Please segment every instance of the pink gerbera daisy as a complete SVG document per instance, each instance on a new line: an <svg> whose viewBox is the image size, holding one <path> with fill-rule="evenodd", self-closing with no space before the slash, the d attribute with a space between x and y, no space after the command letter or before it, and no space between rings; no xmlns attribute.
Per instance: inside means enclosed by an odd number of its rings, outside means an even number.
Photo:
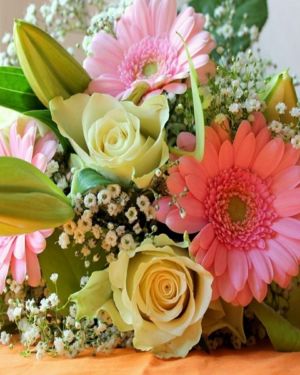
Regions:
<svg viewBox="0 0 300 375"><path fill-rule="evenodd" d="M200 162L191 157L182 157L179 161L178 167L173 168L167 181L168 189L173 198L165 197L160 200L157 218L175 232L198 233L191 243L190 250L196 261L201 264L214 275L214 299L222 297L225 301L245 306L254 298L261 302L267 294L267 287L273 280L283 287L287 287L292 277L298 274L300 257L300 221L297 216L300 212L300 167L297 163L300 153L289 144L285 144L281 138L272 139L262 114L256 113L253 125L244 120L239 127L233 142L229 138L229 132L216 125L206 129L206 147L204 159Z"/></svg>
<svg viewBox="0 0 300 375"><path fill-rule="evenodd" d="M38 286L41 276L37 254L41 253L46 247L46 238L52 234L53 230L49 230L35 231L34 233L15 236L0 237L0 292L2 292L5 286L5 281L10 268L13 277L18 283L22 283L28 274L28 281L30 286ZM57 142L51 132L36 141L37 126L35 122L30 121L25 124L16 122L11 126L8 138L4 135L3 131L0 131L0 156L16 157L31 163L43 172L45 172L48 163L55 154L57 147Z"/></svg>
<svg viewBox="0 0 300 375"><path fill-rule="evenodd" d="M186 84L181 81L189 76L189 66L183 43L180 36L184 39L188 47L201 81L205 81L208 74L214 73L214 65L209 59L209 54L215 46L210 34L202 29L206 20L202 14L196 14L191 6L177 16L176 0L135 0L132 6L128 7L125 13L117 23L115 31L116 38L104 32L100 32L94 37L91 47L92 54L84 62L84 66L92 78L89 88L90 93L96 92L105 93L121 98L126 98L138 83L143 82L147 84L150 92L160 93L164 90L175 93L183 93L186 89Z"/></svg>

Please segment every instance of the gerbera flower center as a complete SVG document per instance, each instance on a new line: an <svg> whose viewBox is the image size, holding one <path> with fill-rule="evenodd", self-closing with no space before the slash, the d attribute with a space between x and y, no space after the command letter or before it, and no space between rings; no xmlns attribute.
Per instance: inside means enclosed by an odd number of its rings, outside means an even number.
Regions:
<svg viewBox="0 0 300 375"><path fill-rule="evenodd" d="M146 80L152 87L156 85L159 87L160 83L172 78L177 73L178 61L178 56L176 51L167 38L159 37L154 37L148 36L137 43L131 46L120 65L119 66L120 79L126 86L130 87L132 83L138 80Z"/></svg>
<svg viewBox="0 0 300 375"><path fill-rule="evenodd" d="M245 220L246 219L247 209L247 204L238 196L234 196L229 200L228 205L228 213L233 223L234 222L241 222Z"/></svg>
<svg viewBox="0 0 300 375"><path fill-rule="evenodd" d="M273 231L271 227L272 222L276 219L277 215L272 205L274 198L269 189L268 183L249 170L234 167L229 169L221 171L217 176L209 179L207 189L208 194L204 202L205 211L208 221L212 223L216 235L221 243L230 248L234 247L240 249L265 248L265 240L273 236Z"/></svg>

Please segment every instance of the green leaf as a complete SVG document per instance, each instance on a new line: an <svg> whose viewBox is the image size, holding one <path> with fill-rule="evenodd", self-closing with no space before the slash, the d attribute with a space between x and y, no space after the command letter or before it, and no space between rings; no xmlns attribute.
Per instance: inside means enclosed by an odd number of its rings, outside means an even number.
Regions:
<svg viewBox="0 0 300 375"><path fill-rule="evenodd" d="M44 174L31 164L20 159L9 157L0 157L0 164L0 236L5 236L28 233L40 230L57 227L63 224L73 218L74 212L68 199L58 187Z"/></svg>
<svg viewBox="0 0 300 375"><path fill-rule="evenodd" d="M233 36L230 40L230 51L227 51L227 55L234 55L241 51L246 50L251 44L250 36L239 37L237 34L242 23L249 27L256 25L260 31L268 18L268 13L267 0L234 0L234 6L235 12L233 17L232 24L234 31ZM215 19L214 12L217 7L224 4L224 0L190 0L190 5L194 7L196 11L205 14L209 14L213 21ZM225 42L224 38L217 33L217 28L214 29L213 34L217 42L217 45L222 46ZM222 19L222 23L224 24L230 20ZM214 57L218 58L217 53ZM243 18L246 13L247 17Z"/></svg>
<svg viewBox="0 0 300 375"><path fill-rule="evenodd" d="M2 106L21 112L29 111L35 109L40 109L44 108L43 104L40 102L32 90L22 71L22 69L13 67L0 67L0 106Z"/></svg>
<svg viewBox="0 0 300 375"><path fill-rule="evenodd" d="M94 170L89 168L85 168L75 173L72 183L72 195L76 195L78 193L84 193L91 189L101 186L105 186L112 183L112 181L106 178Z"/></svg>
<svg viewBox="0 0 300 375"><path fill-rule="evenodd" d="M289 322L293 325L300 329L300 313L299 315L300 309L300 289L299 282L300 280L298 276L297 282L292 287L290 291L289 292L289 299L288 297L289 308L286 314L286 317Z"/></svg>
<svg viewBox="0 0 300 375"><path fill-rule="evenodd" d="M46 109L42 110L35 110L24 112L24 115L34 118L40 121L49 127L57 137L65 151L66 152L71 152L72 148L69 141L64 137L61 135L55 122L52 120L50 111Z"/></svg>
<svg viewBox="0 0 300 375"><path fill-rule="evenodd" d="M270 307L263 303L258 303L257 301L253 301L250 306L252 310L263 325L267 331L269 337L275 349L279 351L287 352L296 351L300 351L300 329L292 325L291 323Z"/></svg>
<svg viewBox="0 0 300 375"><path fill-rule="evenodd" d="M88 282L84 288L78 292L71 295L69 301L77 303L77 318L80 319L84 317L93 318L97 317L99 310L104 304L110 300L112 296L112 292L110 283L108 270L94 272L91 276Z"/></svg>
<svg viewBox="0 0 300 375"><path fill-rule="evenodd" d="M87 269L84 265L84 260L74 254L76 253L80 253L82 246L78 245L62 250L58 244L58 239L61 232L57 230L47 241L47 247L45 251L39 255L39 259L43 277L46 281L48 289L52 292L56 292L56 288L50 279L51 274L55 272L59 275L57 283L57 290L61 306L65 305L71 295L80 289L80 280L82 276L89 276L92 272L103 268L106 263L106 260L104 252L99 261L95 263L91 262L91 266Z"/></svg>
<svg viewBox="0 0 300 375"><path fill-rule="evenodd" d="M189 64L192 95L195 122L196 138L196 146L194 152L189 152L181 150L176 147L172 148L171 151L176 154L180 156L181 155L187 155L194 156L198 160L202 160L204 155L205 141L205 125L203 109L198 87L198 75L195 68L194 64L187 46L182 37L181 39L184 45L188 60Z"/></svg>
<svg viewBox="0 0 300 375"><path fill-rule="evenodd" d="M33 90L42 103L47 107L51 99L60 96L66 99L71 96L85 91L90 83L90 78L87 73L83 68L58 42L45 32L33 25L21 20L16 20L14 26L14 37L18 58L25 75Z"/></svg>
<svg viewBox="0 0 300 375"><path fill-rule="evenodd" d="M244 343L246 342L246 337L244 331L243 318L244 308L240 306L234 306L231 304L227 303L221 299L216 300L218 301L212 301L205 315L202 323L203 333L209 335L216 331L220 329L227 328L233 333Z"/></svg>

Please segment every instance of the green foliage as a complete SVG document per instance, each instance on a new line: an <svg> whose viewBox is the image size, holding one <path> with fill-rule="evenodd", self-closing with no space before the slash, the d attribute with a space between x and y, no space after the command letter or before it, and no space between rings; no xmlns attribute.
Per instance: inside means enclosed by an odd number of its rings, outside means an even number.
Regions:
<svg viewBox="0 0 300 375"><path fill-rule="evenodd" d="M252 310L265 328L272 343L274 348L279 351L287 352L294 351L300 351L300 329L294 326L287 320L277 312L267 305L263 303L258 303L257 301L253 301L250 306Z"/></svg>
<svg viewBox="0 0 300 375"><path fill-rule="evenodd" d="M112 181L106 178L94 170L89 168L85 168L75 173L72 184L72 194L74 195L78 193L84 193L91 189L101 186L105 186L112 183Z"/></svg>
<svg viewBox="0 0 300 375"><path fill-rule="evenodd" d="M74 212L68 199L58 187L44 174L31 164L20 159L9 157L0 157L0 236L6 236L33 232L39 230L57 227L72 219Z"/></svg>
<svg viewBox="0 0 300 375"><path fill-rule="evenodd" d="M60 232L57 230L47 241L47 247L45 251L39 255L39 259L42 271L43 278L46 280L47 286L51 292L57 292L58 294L61 306L65 305L68 300L70 295L76 292L80 289L80 280L82 276L88 276L95 270L103 269L106 263L104 251L102 256L98 262L94 263L91 262L91 266L87 269L84 264L84 261L79 257L74 254L80 254L81 245L76 245L64 250L61 249L58 244L58 239ZM57 290L55 285L51 282L50 277L55 271L59 276L57 283Z"/></svg>
<svg viewBox="0 0 300 375"><path fill-rule="evenodd" d="M0 67L0 105L20 112L24 112L29 111L35 109L40 109L44 108L43 104L40 102L32 90L22 71L22 69L14 67Z"/></svg>
<svg viewBox="0 0 300 375"><path fill-rule="evenodd" d="M255 25L260 31L268 18L268 13L267 0L193 0L189 2L196 10L198 12L209 15L211 24L209 30L214 36L218 46L226 47L226 55L228 56L237 54L238 52L246 50L251 44L251 40L249 34L239 36L238 33L242 24L250 28ZM227 40L222 36L217 33L217 29L220 25L224 25L228 23L233 27L233 35ZM214 13L216 8L222 4L228 11L224 12L224 15L218 18ZM218 54L215 54L215 58L218 59Z"/></svg>
<svg viewBox="0 0 300 375"><path fill-rule="evenodd" d="M78 292L70 296L70 301L77 303L77 318L80 319L84 317L87 317L91 319L97 317L99 309L108 301L111 299L112 293L109 277L108 270L104 270L102 271L94 272L91 276L88 282L84 288Z"/></svg>

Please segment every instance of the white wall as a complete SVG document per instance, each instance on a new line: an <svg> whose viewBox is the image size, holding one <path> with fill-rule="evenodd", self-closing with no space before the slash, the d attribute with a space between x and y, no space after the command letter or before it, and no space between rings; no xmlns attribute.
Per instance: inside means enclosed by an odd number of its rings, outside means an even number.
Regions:
<svg viewBox="0 0 300 375"><path fill-rule="evenodd" d="M261 36L260 45L263 57L270 58L277 64L279 69L291 68L291 72L298 74L300 78L300 0L268 0L269 4L269 10L270 16L268 22L263 31ZM43 3L43 0L0 0L0 36L5 31L11 30L13 18L23 17L24 10L29 3L34 3L38 4Z"/></svg>

